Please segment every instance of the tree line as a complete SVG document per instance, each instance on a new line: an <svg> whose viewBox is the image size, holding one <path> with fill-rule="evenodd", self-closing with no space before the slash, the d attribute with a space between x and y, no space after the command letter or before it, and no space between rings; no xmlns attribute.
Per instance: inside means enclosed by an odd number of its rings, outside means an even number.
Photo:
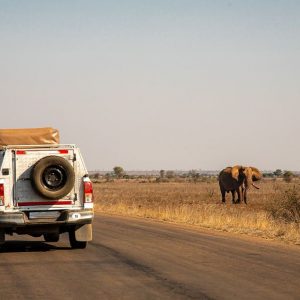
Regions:
<svg viewBox="0 0 300 300"><path fill-rule="evenodd" d="M158 175L128 175L122 166L115 166L111 172L107 172L104 176L97 172L89 176L95 180L102 179L104 178L107 182L116 179L134 179L138 178L143 179L155 178L156 182L167 182L171 180L180 179L187 179L188 181L195 182L210 181L214 181L217 177L210 174L201 174L196 170L189 170L191 171L177 173L176 171L171 170L167 170L161 169ZM288 170L284 171L280 169L277 169L273 172L267 172L263 173L263 178L271 178L275 179L278 178L282 178L286 182L290 182L297 176L292 172Z"/></svg>

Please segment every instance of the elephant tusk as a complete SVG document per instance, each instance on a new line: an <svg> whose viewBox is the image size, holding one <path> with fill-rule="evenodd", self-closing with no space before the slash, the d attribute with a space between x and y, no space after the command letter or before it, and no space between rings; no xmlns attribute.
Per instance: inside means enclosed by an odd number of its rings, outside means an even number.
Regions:
<svg viewBox="0 0 300 300"><path fill-rule="evenodd" d="M261 189L253 183L252 182L252 186L256 188L257 189Z"/></svg>

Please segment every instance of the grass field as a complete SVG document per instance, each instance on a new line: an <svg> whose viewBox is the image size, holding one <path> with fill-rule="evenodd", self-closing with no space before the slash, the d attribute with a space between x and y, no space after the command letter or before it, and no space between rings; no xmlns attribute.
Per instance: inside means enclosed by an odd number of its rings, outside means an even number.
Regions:
<svg viewBox="0 0 300 300"><path fill-rule="evenodd" d="M260 182L260 190L252 189L248 196L248 205L243 204L237 205L231 204L231 194L227 194L225 205L221 203L218 182L166 182L162 183L152 182L140 182L136 180L116 180L112 182L102 182L94 183L95 210L106 213L148 218L203 227L232 232L248 234L267 238L278 239L293 243L300 243L299 214L298 210L300 205L299 194L300 186L298 182L286 183L279 180L274 181L270 180ZM286 207L292 203L292 207Z"/></svg>

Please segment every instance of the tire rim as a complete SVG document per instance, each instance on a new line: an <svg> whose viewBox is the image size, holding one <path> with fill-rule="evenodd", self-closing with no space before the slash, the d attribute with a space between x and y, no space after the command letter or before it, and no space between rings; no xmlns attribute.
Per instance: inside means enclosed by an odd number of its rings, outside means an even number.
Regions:
<svg viewBox="0 0 300 300"><path fill-rule="evenodd" d="M67 177L64 169L58 166L50 166L45 169L42 174L42 180L45 187L51 190L58 190L65 185L66 179Z"/></svg>

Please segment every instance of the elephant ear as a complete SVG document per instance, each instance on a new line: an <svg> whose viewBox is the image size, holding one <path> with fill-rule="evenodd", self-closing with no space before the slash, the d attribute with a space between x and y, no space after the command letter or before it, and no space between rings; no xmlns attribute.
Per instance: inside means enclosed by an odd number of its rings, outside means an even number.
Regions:
<svg viewBox="0 0 300 300"><path fill-rule="evenodd" d="M250 167L252 170L252 179L253 181L257 181L261 179L262 178L262 174L261 173L258 169L254 167Z"/></svg>
<svg viewBox="0 0 300 300"><path fill-rule="evenodd" d="M239 174L240 174L240 170L243 170L243 167L241 166L237 166L239 165L232 167L231 172L232 177L237 180L238 180Z"/></svg>

